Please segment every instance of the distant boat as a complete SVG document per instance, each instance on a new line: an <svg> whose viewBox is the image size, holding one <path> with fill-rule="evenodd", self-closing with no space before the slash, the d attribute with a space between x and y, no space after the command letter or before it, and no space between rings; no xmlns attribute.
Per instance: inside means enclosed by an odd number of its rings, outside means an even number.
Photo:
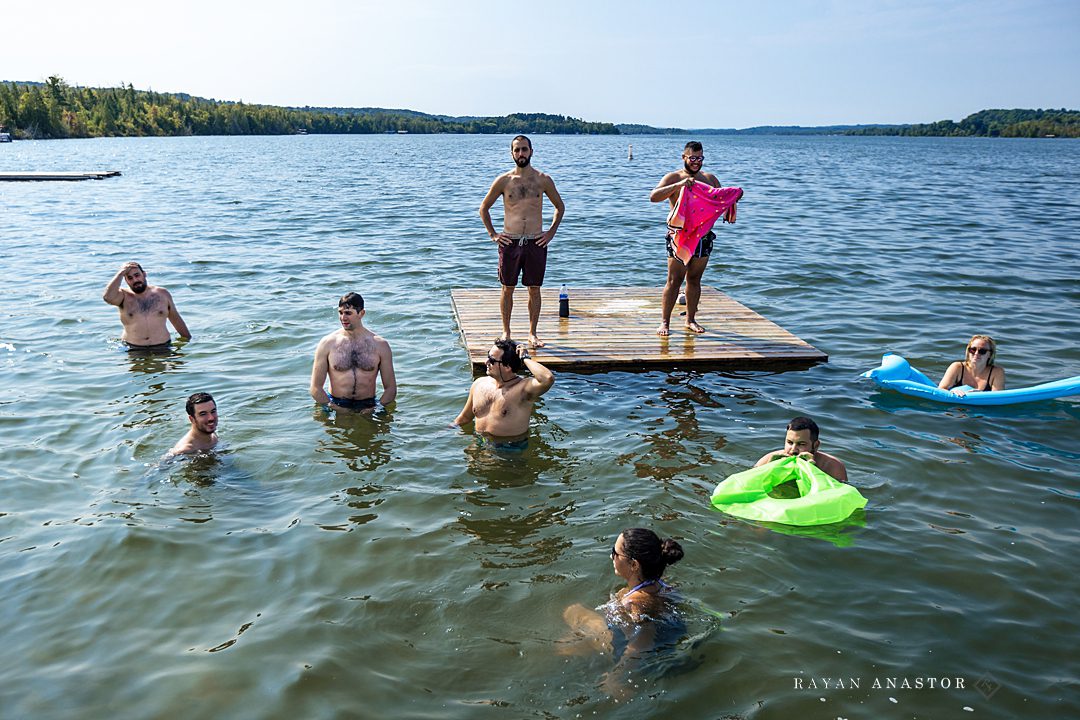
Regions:
<svg viewBox="0 0 1080 720"><path fill-rule="evenodd" d="M408 131L406 130L400 129L395 132L398 134L408 134Z"/></svg>
<svg viewBox="0 0 1080 720"><path fill-rule="evenodd" d="M308 131L304 128L298 128L296 132L297 135L307 135Z"/></svg>
<svg viewBox="0 0 1080 720"><path fill-rule="evenodd" d="M0 143L7 143L12 142L12 137L10 133L4 132L0 132Z"/></svg>

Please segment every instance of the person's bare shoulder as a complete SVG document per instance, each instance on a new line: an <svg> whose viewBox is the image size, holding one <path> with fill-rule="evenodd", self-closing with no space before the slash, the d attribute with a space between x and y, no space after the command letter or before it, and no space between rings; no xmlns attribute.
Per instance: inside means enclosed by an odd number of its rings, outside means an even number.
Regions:
<svg viewBox="0 0 1080 720"><path fill-rule="evenodd" d="M658 182L658 186L669 185L684 178L684 174L681 170L677 170L668 173Z"/></svg>
<svg viewBox="0 0 1080 720"><path fill-rule="evenodd" d="M339 335L339 331L334 331L321 338L318 343L316 349L316 354L325 352L332 348L336 341Z"/></svg>
<svg viewBox="0 0 1080 720"><path fill-rule="evenodd" d="M186 435L172 447L167 454L171 456L191 454L194 451L189 440Z"/></svg>
<svg viewBox="0 0 1080 720"><path fill-rule="evenodd" d="M714 187L718 188L721 186L718 178L713 174L705 172L701 172L702 175L705 179L707 183Z"/></svg>

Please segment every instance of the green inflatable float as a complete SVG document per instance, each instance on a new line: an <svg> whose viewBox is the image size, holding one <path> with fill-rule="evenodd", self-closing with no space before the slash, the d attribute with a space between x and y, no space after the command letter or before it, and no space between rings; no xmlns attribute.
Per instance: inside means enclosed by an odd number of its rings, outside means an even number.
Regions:
<svg viewBox="0 0 1080 720"><path fill-rule="evenodd" d="M798 526L810 526L841 522L856 510L865 506L867 501L855 487L836 480L807 460L794 456L780 459L730 476L718 484L711 497L712 506L721 511L743 519L780 523ZM769 494L778 486L794 479L799 496L790 498L775 497Z"/></svg>

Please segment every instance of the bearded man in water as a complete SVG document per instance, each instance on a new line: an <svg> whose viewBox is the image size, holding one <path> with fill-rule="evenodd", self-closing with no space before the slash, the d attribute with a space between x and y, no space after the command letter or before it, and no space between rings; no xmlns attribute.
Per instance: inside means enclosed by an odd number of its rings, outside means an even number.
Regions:
<svg viewBox="0 0 1080 720"><path fill-rule="evenodd" d="M171 336L166 326L167 319L181 337L189 341L191 333L175 306L170 293L166 289L148 284L143 268L136 262L127 262L121 267L104 291L103 300L107 303L118 307L123 329L122 340L130 350L168 350L171 345ZM122 281L127 281L128 288L121 287Z"/></svg>

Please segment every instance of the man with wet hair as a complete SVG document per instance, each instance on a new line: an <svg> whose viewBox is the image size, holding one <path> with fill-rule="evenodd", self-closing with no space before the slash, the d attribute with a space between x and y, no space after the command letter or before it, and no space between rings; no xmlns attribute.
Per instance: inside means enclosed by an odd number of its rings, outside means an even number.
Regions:
<svg viewBox="0 0 1080 720"><path fill-rule="evenodd" d="M673 231L669 228L666 236L667 252L667 279L662 298L662 321L656 332L661 338L670 335L670 318L684 279L686 283L686 329L693 333L704 333L705 329L695 320L701 293L701 280L713 248L715 234L711 231L702 238L687 266L676 256ZM702 171L704 157L702 143L690 140L685 146L682 157L684 167L664 176L650 194L650 200L655 203L668 200L672 209L676 206L681 188L690 186L695 182L702 182L719 189L720 183L716 176Z"/></svg>
<svg viewBox="0 0 1080 720"><path fill-rule="evenodd" d="M516 166L510 171L496 178L480 206L479 213L491 240L497 244L499 249L498 274L502 288L500 306L504 339L511 339L510 321L513 307L513 295L519 277L528 290L529 332L528 338L530 346L541 347L545 344L537 336L537 325L541 308L541 289L546 268L548 246L555 234L563 216L564 205L551 177L531 167L532 147L530 138L519 134L511 141L511 155ZM503 200L504 215L503 232L496 232L489 211L500 196ZM545 194L555 209L552 221L547 231L542 230L542 207Z"/></svg>
<svg viewBox="0 0 1080 720"><path fill-rule="evenodd" d="M767 454L759 459L754 468L784 457L799 456L815 464L823 471L838 481L847 482L848 478L844 463L837 458L820 450L819 429L815 421L808 417L800 416L788 422L784 448Z"/></svg>
<svg viewBox="0 0 1080 720"><path fill-rule="evenodd" d="M310 385L310 394L315 401L336 410L371 411L376 407L376 379L382 380L383 392L377 403L386 406L396 399L397 388L392 353L388 342L365 327L362 320L366 313L364 301L360 293L350 292L340 298L338 305L338 312L341 329L327 335L319 342L315 354ZM328 374L330 382L329 394L324 388Z"/></svg>
<svg viewBox="0 0 1080 720"><path fill-rule="evenodd" d="M479 378L472 383L465 406L452 424L461 426L475 420L475 429L479 437L492 443L496 449L523 450L527 447L529 422L536 401L551 388L555 381L554 373L530 357L526 344L501 338L495 341L488 354L485 377ZM524 377L518 374L524 367L531 373L531 377Z"/></svg>
<svg viewBox="0 0 1080 720"><path fill-rule="evenodd" d="M191 333L177 310L170 294L166 289L148 284L144 270L139 263L131 261L124 264L106 287L103 296L104 302L118 307L123 329L122 340L130 350L165 351L171 347L171 336L166 325L167 319L181 337L189 341ZM128 289L121 286L123 281L127 281Z"/></svg>
<svg viewBox="0 0 1080 720"><path fill-rule="evenodd" d="M171 455L190 454L207 451L214 448L219 440L216 431L218 423L218 416L216 403L214 399L209 393L199 392L191 395L187 400L185 407L190 425L190 429L185 435L170 451Z"/></svg>

